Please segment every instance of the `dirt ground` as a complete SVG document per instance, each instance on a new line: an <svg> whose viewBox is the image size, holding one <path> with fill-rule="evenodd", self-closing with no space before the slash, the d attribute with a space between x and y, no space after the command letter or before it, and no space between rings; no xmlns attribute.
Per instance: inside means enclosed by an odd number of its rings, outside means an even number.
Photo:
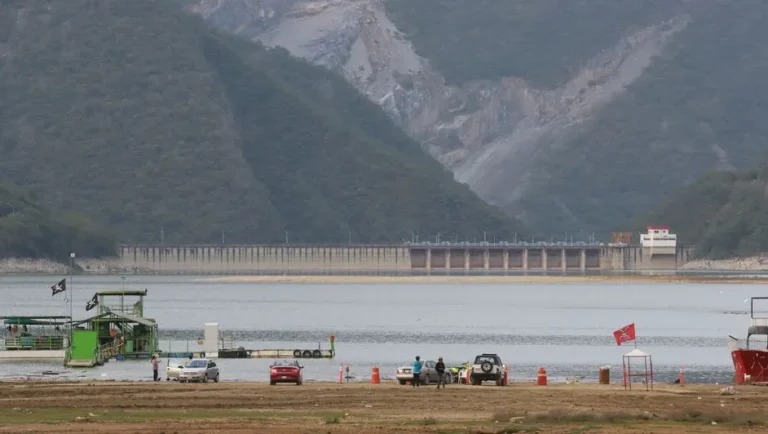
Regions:
<svg viewBox="0 0 768 434"><path fill-rule="evenodd" d="M65 433L94 432L117 433L413 433L663 433L768 432L768 388L756 386L737 387L734 395L721 395L721 386L706 385L658 386L651 392L641 390L625 391L620 386L582 385L550 385L516 384L505 387L452 385L439 391L433 386L416 389L394 384L353 384L306 383L302 386L253 383L183 384L140 382L103 382L93 383L0 382L0 433Z"/></svg>

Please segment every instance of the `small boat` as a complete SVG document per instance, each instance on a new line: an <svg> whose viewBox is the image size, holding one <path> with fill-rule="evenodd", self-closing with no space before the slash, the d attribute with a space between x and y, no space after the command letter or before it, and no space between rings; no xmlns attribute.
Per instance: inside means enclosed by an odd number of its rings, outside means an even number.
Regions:
<svg viewBox="0 0 768 434"><path fill-rule="evenodd" d="M67 345L70 322L70 317L66 316L2 316L3 327L0 333L0 360L26 360L64 359Z"/></svg>
<svg viewBox="0 0 768 434"><path fill-rule="evenodd" d="M755 309L755 300L768 300L768 297L751 297L750 302L750 308L751 324L748 330L746 340L740 339L730 336L729 346L735 370L734 382L739 385L748 384L768 384L768 313L761 316L756 316ZM754 338L754 336L762 336L762 338Z"/></svg>

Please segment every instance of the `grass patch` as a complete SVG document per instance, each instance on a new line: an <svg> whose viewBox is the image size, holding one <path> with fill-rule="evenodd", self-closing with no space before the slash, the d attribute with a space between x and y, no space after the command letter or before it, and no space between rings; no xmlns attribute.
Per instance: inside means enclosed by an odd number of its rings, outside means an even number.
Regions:
<svg viewBox="0 0 768 434"><path fill-rule="evenodd" d="M338 416L326 416L324 422L326 424L339 424L341 418Z"/></svg>
<svg viewBox="0 0 768 434"><path fill-rule="evenodd" d="M507 427L501 430L496 432L495 434L516 434L521 433L535 434L542 431L541 427L533 426L519 425L521 426L513 426Z"/></svg>
<svg viewBox="0 0 768 434"><path fill-rule="evenodd" d="M508 422L513 419L518 418L522 416L519 412L515 413L510 411L497 411L490 417L490 421L502 423L503 422Z"/></svg>
<svg viewBox="0 0 768 434"><path fill-rule="evenodd" d="M74 421L79 417L95 421L127 422L169 420L196 420L227 419L254 420L279 420L288 418L297 419L320 417L327 421L334 418L340 420L344 414L331 413L256 411L245 409L166 409L150 410L146 409L134 410L112 409L108 410L100 409L66 408L39 408L35 409L0 409L0 419L6 424L57 423Z"/></svg>
<svg viewBox="0 0 768 434"><path fill-rule="evenodd" d="M524 420L529 421L552 423L562 424L569 423L613 423L634 421L643 420L652 420L650 415L625 412L568 412L560 410L554 410L546 413L527 416Z"/></svg>
<svg viewBox="0 0 768 434"><path fill-rule="evenodd" d="M673 414L662 419L684 423L699 423L710 424L714 422L720 425L724 425L734 427L741 427L764 426L768 425L765 416L757 415L732 414L726 410L703 413L697 410L688 410L680 413Z"/></svg>

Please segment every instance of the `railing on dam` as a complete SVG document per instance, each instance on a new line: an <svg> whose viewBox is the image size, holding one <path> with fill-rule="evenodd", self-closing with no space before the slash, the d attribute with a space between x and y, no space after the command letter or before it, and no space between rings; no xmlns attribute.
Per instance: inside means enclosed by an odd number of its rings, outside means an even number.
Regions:
<svg viewBox="0 0 768 434"><path fill-rule="evenodd" d="M679 246L675 253L659 254L636 245L589 243L414 243L395 245L359 245L337 246L303 245L189 245L182 246L124 245L120 247L120 265L148 272L179 274L389 274L524 271L561 271L673 269L691 259L692 246Z"/></svg>

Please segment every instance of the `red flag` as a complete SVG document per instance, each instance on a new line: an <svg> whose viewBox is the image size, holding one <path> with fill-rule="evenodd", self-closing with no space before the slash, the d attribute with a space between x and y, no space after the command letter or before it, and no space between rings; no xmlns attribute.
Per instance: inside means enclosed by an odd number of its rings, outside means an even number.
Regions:
<svg viewBox="0 0 768 434"><path fill-rule="evenodd" d="M635 339L635 324L633 323L614 331L613 334L616 341L617 345L620 345L625 342L634 341Z"/></svg>

